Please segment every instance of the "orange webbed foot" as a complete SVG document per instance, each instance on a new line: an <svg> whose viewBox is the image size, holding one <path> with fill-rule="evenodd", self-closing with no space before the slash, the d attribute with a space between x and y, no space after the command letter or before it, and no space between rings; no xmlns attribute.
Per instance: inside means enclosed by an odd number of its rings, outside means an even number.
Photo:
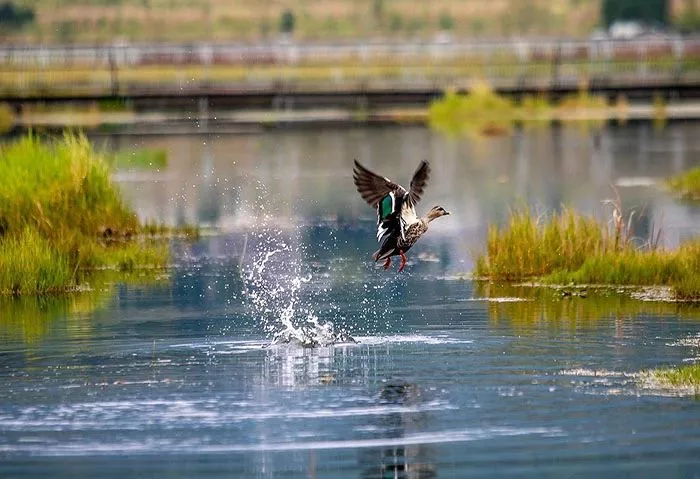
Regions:
<svg viewBox="0 0 700 479"><path fill-rule="evenodd" d="M404 251L400 251L401 261L400 268L399 266L398 272L402 272L406 266L407 258L403 252Z"/></svg>

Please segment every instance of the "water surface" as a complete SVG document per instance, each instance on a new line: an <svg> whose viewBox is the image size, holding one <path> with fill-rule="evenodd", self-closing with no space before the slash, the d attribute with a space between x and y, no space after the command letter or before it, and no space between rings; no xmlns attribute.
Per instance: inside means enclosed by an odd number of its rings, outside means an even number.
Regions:
<svg viewBox="0 0 700 479"><path fill-rule="evenodd" d="M637 301L619 296L565 297L524 289L474 283L466 279L472 263L471 251L482 243L488 221L502 221L518 200L545 210L567 204L606 217L601 201L612 196L615 184L626 208L636 207L635 234L642 236L660 225L669 246L697 232L699 208L679 202L654 185L657 179L700 163L697 124L678 123L658 132L646 125L612 127L599 133L567 128L517 133L514 137L479 141L448 139L419 127L300 130L279 129L242 135L134 136L95 137L93 141L111 148L164 147L171 159L165 171L121 171L116 176L141 217L172 222L193 222L214 227L218 233L193 243L173 242L175 265L166 281L100 287L90 295L56 300L3 300L0 304L0 476L5 477L348 477L593 476L698 477L700 469L700 402L646 386L636 375L642 369L682 363L700 357L700 311L697 307ZM442 204L454 214L440 220L409 254L410 262L403 274L374 268L368 258L374 249L373 214L353 189L350 167L353 158L405 184L421 158L430 159L435 170L421 207ZM302 348L293 338L305 328L320 341L315 348ZM271 344L275 335L291 342Z"/></svg>

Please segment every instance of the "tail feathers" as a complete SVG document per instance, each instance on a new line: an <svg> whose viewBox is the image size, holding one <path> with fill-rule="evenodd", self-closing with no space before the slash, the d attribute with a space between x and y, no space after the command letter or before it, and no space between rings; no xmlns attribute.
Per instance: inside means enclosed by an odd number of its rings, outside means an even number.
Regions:
<svg viewBox="0 0 700 479"><path fill-rule="evenodd" d="M393 248L387 251L383 251L380 249L373 253L372 258L374 262L375 262L386 259L394 253L394 252Z"/></svg>

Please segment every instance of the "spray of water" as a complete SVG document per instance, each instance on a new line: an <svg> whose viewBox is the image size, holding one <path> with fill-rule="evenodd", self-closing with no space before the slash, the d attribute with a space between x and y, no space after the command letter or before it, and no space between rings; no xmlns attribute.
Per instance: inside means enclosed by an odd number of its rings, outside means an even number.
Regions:
<svg viewBox="0 0 700 479"><path fill-rule="evenodd" d="M328 304L327 288L311 287L313 282L323 278L314 278L309 269L307 262L303 261L304 248L298 240L298 234L296 230L289 232L267 227L249 234L247 256L242 264L242 274L244 282L244 303L255 322L259 324L274 343L294 343L306 347L325 346L341 342L355 342L344 330L334 327L333 322L321 319L316 308L324 304L329 311L334 311L333 305Z"/></svg>

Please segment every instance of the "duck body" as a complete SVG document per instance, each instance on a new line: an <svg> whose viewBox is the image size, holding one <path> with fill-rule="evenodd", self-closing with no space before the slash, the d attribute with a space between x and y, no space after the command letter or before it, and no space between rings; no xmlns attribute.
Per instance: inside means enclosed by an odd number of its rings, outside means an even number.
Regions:
<svg viewBox="0 0 700 479"><path fill-rule="evenodd" d="M426 216L421 218L416 214L415 205L420 199L430 174L430 165L424 161L420 164L414 175L408 190L387 178L377 175L355 161L354 176L354 181L358 191L368 204L377 209L377 239L380 244L379 249L371 256L375 262L385 260L384 266L386 270L390 265L392 256L401 256L402 261L399 271L403 270L407 260L405 254L428 229L428 224L434 219L449 213L439 206L433 207Z"/></svg>
<svg viewBox="0 0 700 479"><path fill-rule="evenodd" d="M396 200L397 206L387 215L382 218L382 210L379 206L377 209L377 239L381 246L372 256L375 262L381 260L407 252L428 229L428 224L421 219L417 217L415 209L405 197Z"/></svg>

